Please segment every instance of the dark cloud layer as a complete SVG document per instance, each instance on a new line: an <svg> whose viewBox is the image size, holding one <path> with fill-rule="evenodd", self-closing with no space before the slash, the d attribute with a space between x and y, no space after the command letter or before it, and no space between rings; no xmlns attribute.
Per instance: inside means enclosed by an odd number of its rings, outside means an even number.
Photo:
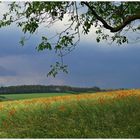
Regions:
<svg viewBox="0 0 140 140"><path fill-rule="evenodd" d="M117 46L113 45L114 46L108 46L107 43L98 44L91 40L90 42L84 42L80 43L78 47L70 54L64 58L65 62L69 67L69 74L67 75L62 73L55 78L47 78L46 75L49 70L49 66L57 60L53 52L46 52L48 51L41 52L37 52L35 48L39 41L39 37L35 36L31 37L30 39L24 47L19 46L19 40L22 35L21 31L14 27L4 29L0 29L0 77L7 79L1 84L5 85L30 84L61 84L77 86L98 86L102 88L140 88L140 65L139 60L140 62L140 58L139 51L140 53L140 48L138 44ZM8 80L7 76L13 76ZM4 81L4 79L1 80Z"/></svg>
<svg viewBox="0 0 140 140"><path fill-rule="evenodd" d="M1 77L6 76L16 76L16 72L15 72L11 70L9 70L1 66L0 67L0 76L3 76Z"/></svg>
<svg viewBox="0 0 140 140"><path fill-rule="evenodd" d="M80 46L79 50L75 51L75 55L74 53L69 56L68 61L71 68L71 71L73 76L68 78L75 79L74 81L77 81L77 83L81 83L82 81L83 86L90 86L97 85L103 87L118 88L122 87L129 88L127 87L133 88L140 87L140 83L139 82L140 76L139 72L140 68L140 64L139 62L140 58L139 54L140 48L137 46L131 47L129 44L127 47L123 48L113 48L104 48L100 49L98 45L92 47L92 44L89 44L90 48L86 48L87 44L83 45Z"/></svg>
<svg viewBox="0 0 140 140"><path fill-rule="evenodd" d="M19 43L21 38L23 37L27 37L28 39L29 35L28 34L24 34L19 30L13 26L11 26L6 28L1 28L0 31L0 49L1 49L0 53L0 57L2 57L12 55L16 55L29 54L33 54L37 53L36 47L38 42L39 42L39 37L38 39L35 35L30 38L30 39L25 42L25 46L23 46Z"/></svg>

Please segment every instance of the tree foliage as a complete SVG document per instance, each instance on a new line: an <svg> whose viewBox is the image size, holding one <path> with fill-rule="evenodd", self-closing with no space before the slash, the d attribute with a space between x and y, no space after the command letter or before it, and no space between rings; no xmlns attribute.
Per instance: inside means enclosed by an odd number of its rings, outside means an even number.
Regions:
<svg viewBox="0 0 140 140"><path fill-rule="evenodd" d="M3 94L1 95L6 94L10 94L15 93L16 95L16 93L20 94L27 93L27 94L34 93L70 93L74 94L75 92L75 94L85 92L98 92L102 90L100 88L95 86L96 87L82 87L84 88L78 87L72 87L63 85L59 86L55 85L51 85L47 86L43 85L22 85L20 86L12 86L4 87L0 87L0 95ZM0 100L2 97L3 96L0 96Z"/></svg>
<svg viewBox="0 0 140 140"><path fill-rule="evenodd" d="M97 38L96 39L98 43L102 40L110 40L110 42L115 42L118 44L128 43L129 41L126 32L130 31L131 32L138 32L140 29L139 21L140 17L140 2L87 2L81 1L83 2L67 1L56 2L38 1L32 2L29 1L25 2L14 2L8 3L9 9L3 16L3 17L0 21L0 27L7 26L15 22L17 26L21 28L24 33L28 32L33 35L42 24L50 26L59 21L63 21L64 17L68 17L68 23L65 27L61 32L56 34L53 38L56 40L52 42L52 38L48 38L48 36L42 36L42 39L37 48L38 51L42 51L45 49L51 50L53 49L60 58L60 62L56 62L56 64L51 66L52 68L48 75L52 75L55 76L58 72L60 70L67 72L67 65L64 65L63 61L63 57L72 51L76 46L80 39L81 34L88 34L92 28L96 29ZM23 37L20 42L23 46L26 39L27 38ZM104 30L107 29L112 34L109 34Z"/></svg>

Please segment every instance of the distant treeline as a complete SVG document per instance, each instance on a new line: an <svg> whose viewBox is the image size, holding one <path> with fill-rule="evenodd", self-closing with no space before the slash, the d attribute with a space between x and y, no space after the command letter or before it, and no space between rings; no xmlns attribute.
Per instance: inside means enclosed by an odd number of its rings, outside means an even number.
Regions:
<svg viewBox="0 0 140 140"><path fill-rule="evenodd" d="M54 93L59 92L57 93L62 92L72 93L85 92L94 92L101 91L99 87L90 87L92 88L78 87L64 86L48 85L50 86L42 85L22 85L20 86L12 86L4 87L0 87L0 94L4 94L17 93Z"/></svg>

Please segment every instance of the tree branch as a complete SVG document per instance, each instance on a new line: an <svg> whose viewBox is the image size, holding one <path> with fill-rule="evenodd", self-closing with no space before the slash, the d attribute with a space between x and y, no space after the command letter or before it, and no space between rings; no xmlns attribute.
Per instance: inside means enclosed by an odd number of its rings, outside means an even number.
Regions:
<svg viewBox="0 0 140 140"><path fill-rule="evenodd" d="M124 22L118 26L117 27L113 27L108 24L102 17L98 15L94 9L90 6L88 2L80 2L83 4L87 6L91 11L94 16L101 22L102 22L103 26L107 29L108 29L112 32L117 32L121 30L126 26L131 23L131 22L135 20L140 19L140 13L130 16L126 17L126 19L124 19Z"/></svg>

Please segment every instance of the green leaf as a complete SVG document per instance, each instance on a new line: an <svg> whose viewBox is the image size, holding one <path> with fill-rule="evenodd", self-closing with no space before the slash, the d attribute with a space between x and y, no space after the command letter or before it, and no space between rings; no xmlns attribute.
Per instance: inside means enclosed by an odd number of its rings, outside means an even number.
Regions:
<svg viewBox="0 0 140 140"><path fill-rule="evenodd" d="M44 51L42 50L46 49L52 50L51 44L48 42L42 42L38 45L37 50L40 51Z"/></svg>
<svg viewBox="0 0 140 140"><path fill-rule="evenodd" d="M99 44L100 41L100 38L98 37L97 36L96 40Z"/></svg>

